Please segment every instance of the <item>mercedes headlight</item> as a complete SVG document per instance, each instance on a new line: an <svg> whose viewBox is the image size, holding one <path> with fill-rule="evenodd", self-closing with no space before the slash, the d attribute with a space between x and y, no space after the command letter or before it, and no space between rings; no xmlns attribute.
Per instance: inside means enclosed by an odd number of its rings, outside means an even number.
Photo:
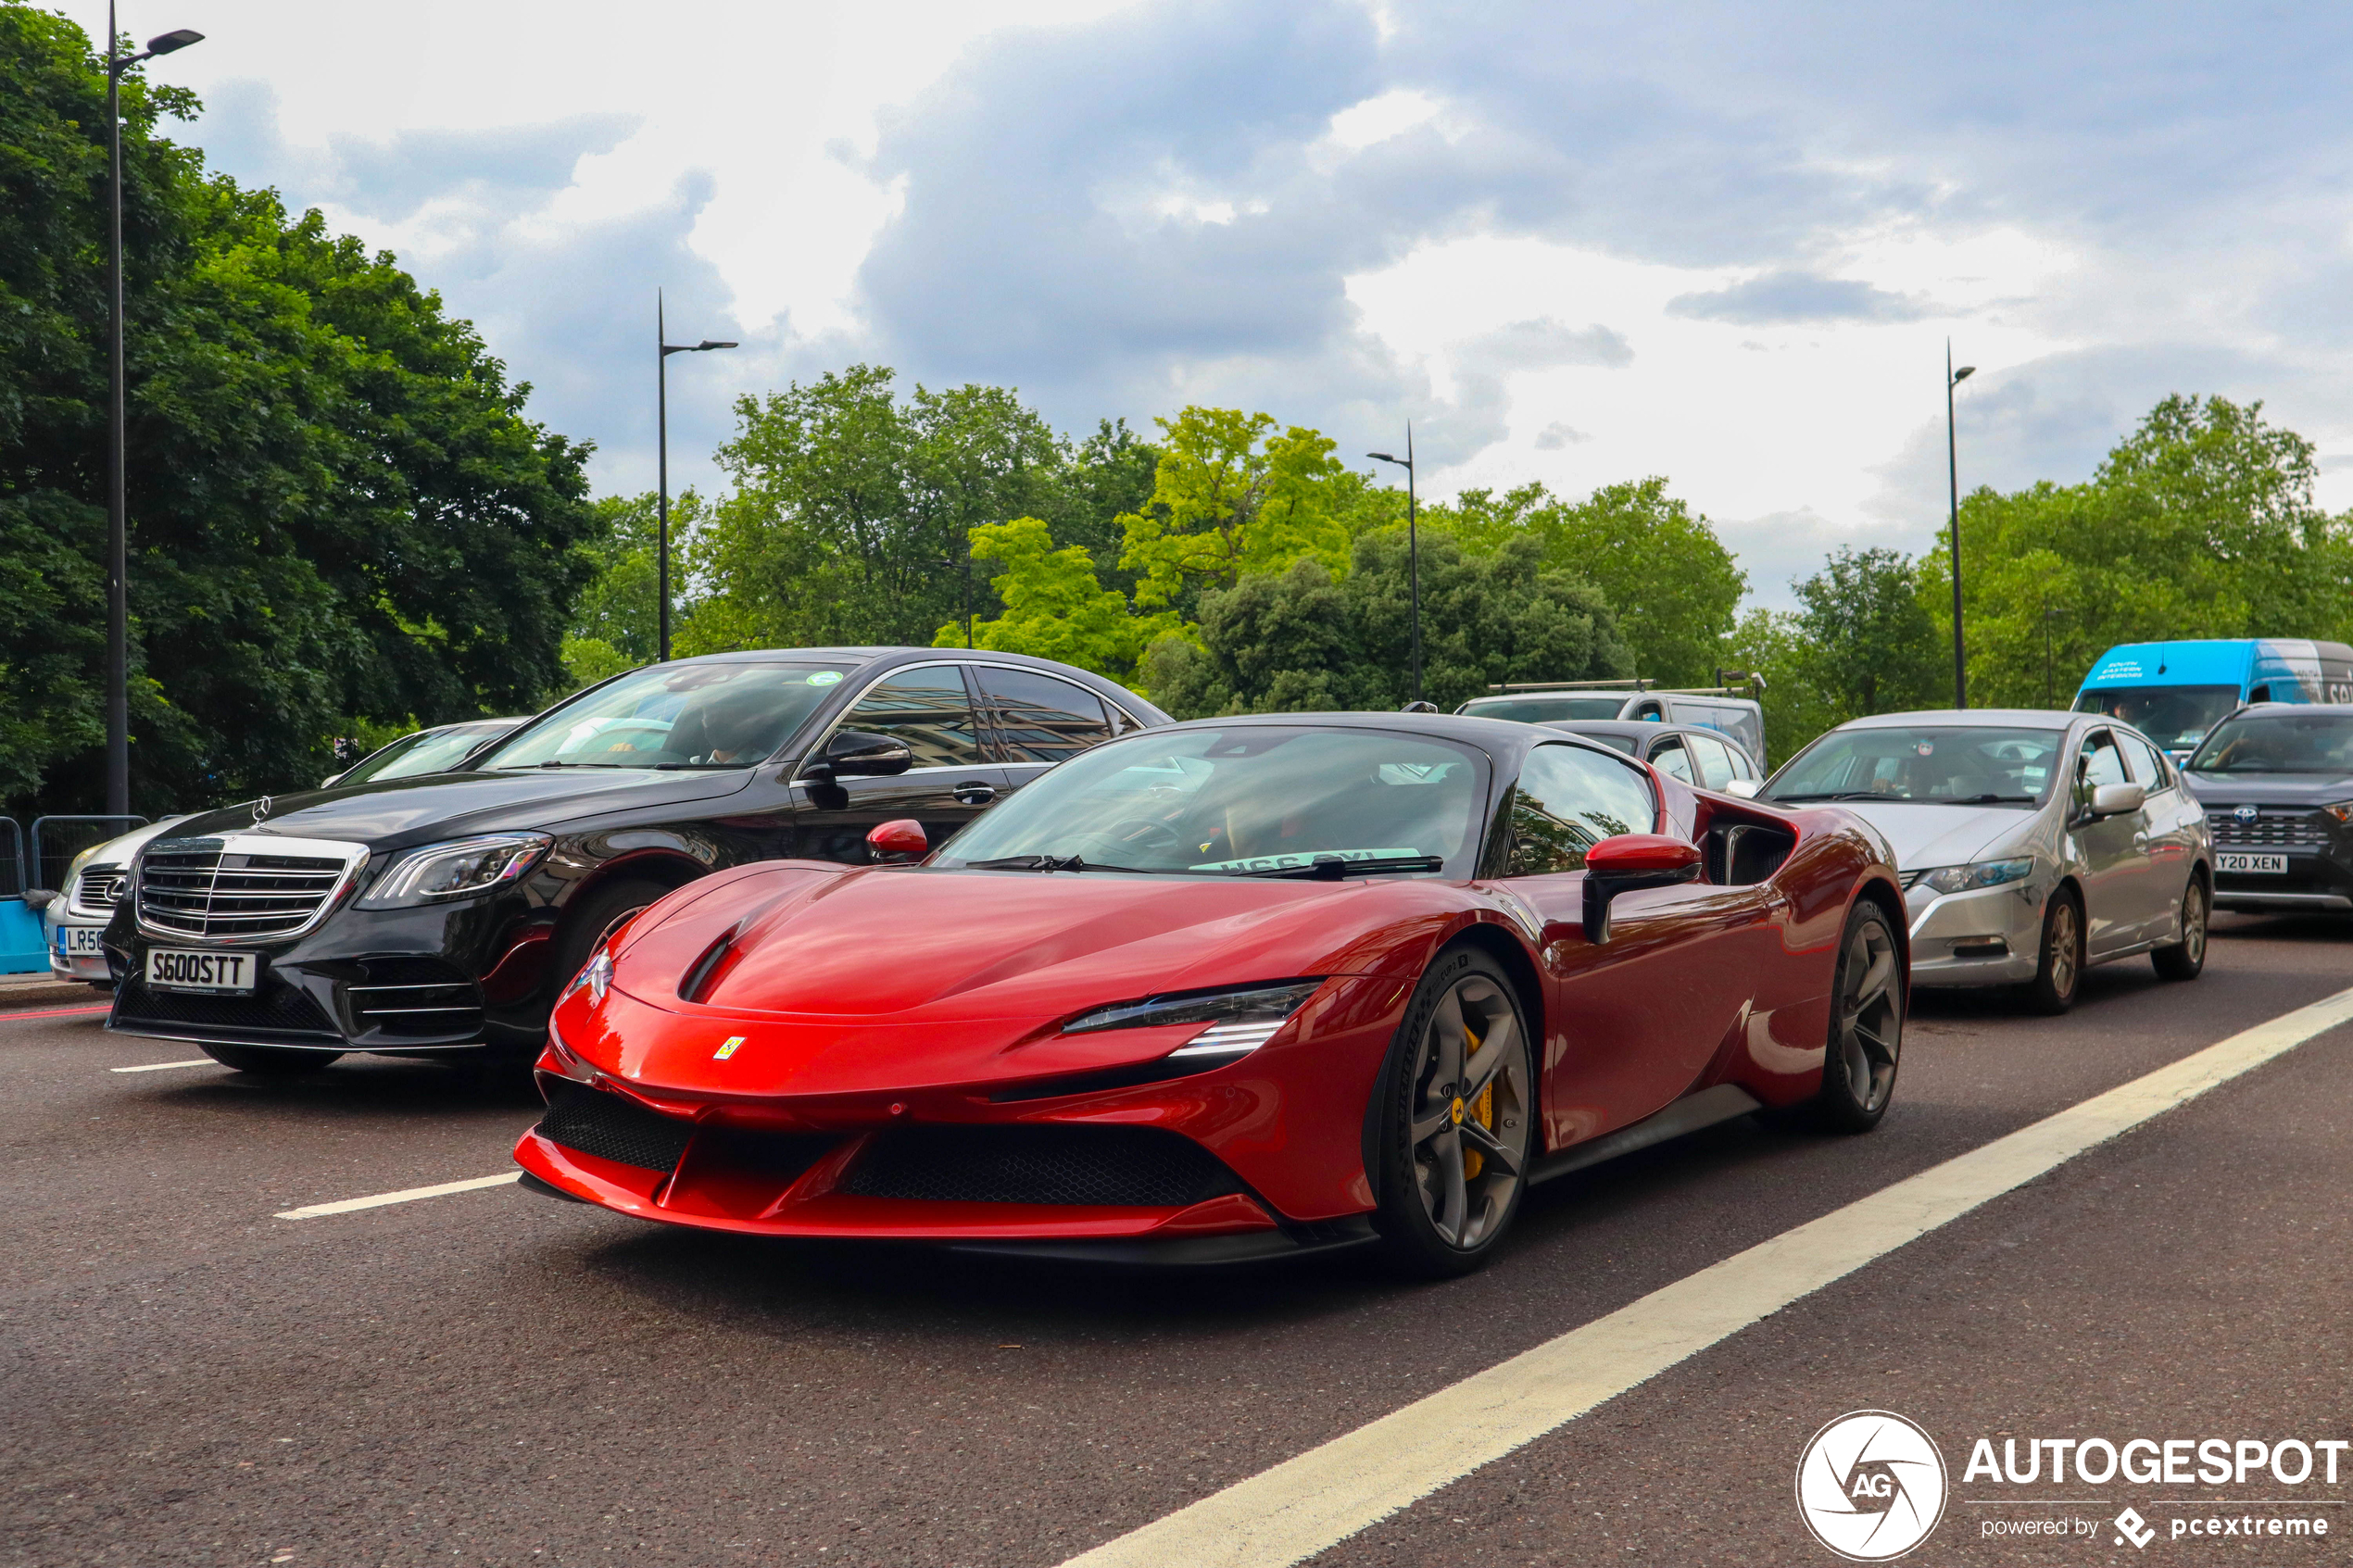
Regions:
<svg viewBox="0 0 2353 1568"><path fill-rule="evenodd" d="M356 904L359 909L379 909L409 907L482 893L518 880L527 872L552 844L551 836L539 834L496 834L430 846L409 852Z"/></svg>
<svg viewBox="0 0 2353 1568"><path fill-rule="evenodd" d="M1916 879L1915 885L1924 885L1940 894L1950 894L2026 881L2032 875L2034 864L2032 856L1940 868L1923 873Z"/></svg>
<svg viewBox="0 0 2353 1568"><path fill-rule="evenodd" d="M1063 1026L1063 1034L1196 1023L1206 1026L1170 1055L1176 1057L1239 1056L1253 1050L1272 1036L1324 983L1319 979L1306 979L1240 989L1166 996L1100 1008L1076 1017Z"/></svg>

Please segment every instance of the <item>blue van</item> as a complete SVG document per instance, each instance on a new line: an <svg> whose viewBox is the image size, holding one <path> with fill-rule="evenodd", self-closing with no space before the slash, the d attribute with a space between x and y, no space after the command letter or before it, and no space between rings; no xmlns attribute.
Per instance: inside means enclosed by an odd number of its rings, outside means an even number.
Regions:
<svg viewBox="0 0 2353 1568"><path fill-rule="evenodd" d="M2105 713L2129 721L2163 746L2178 761L2185 759L2209 728L2243 704L2261 702L2353 703L2353 646L2296 638L2197 640L2118 645L2095 660L2073 703L2074 711Z"/></svg>

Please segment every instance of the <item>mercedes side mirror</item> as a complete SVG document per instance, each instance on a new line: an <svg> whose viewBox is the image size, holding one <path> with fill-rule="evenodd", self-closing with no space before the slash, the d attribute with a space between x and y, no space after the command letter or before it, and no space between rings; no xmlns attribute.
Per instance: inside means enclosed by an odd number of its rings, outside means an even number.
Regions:
<svg viewBox="0 0 2353 1568"><path fill-rule="evenodd" d="M897 863L920 859L928 852L927 836L922 823L911 818L884 822L866 834L866 841L879 863Z"/></svg>
<svg viewBox="0 0 2353 1568"><path fill-rule="evenodd" d="M912 766L912 751L904 742L886 736L858 732L838 732L830 739L822 757L805 767L802 777L826 782L840 776L885 776L903 773Z"/></svg>
<svg viewBox="0 0 2353 1568"><path fill-rule="evenodd" d="M1725 784L1721 793L1743 799L1755 799L1760 793L1765 781L1755 779L1734 779Z"/></svg>
<svg viewBox="0 0 2353 1568"><path fill-rule="evenodd" d="M2146 792L2144 785L2128 783L2098 785L2093 792L2089 813L2092 817L2100 818L2130 813L2144 807Z"/></svg>
<svg viewBox="0 0 2353 1568"><path fill-rule="evenodd" d="M1701 873L1701 850L1689 842L1661 834L1630 834L1604 838L1586 851L1583 891L1583 920L1586 940L1597 946L1609 940L1611 901L1626 892L1695 881Z"/></svg>

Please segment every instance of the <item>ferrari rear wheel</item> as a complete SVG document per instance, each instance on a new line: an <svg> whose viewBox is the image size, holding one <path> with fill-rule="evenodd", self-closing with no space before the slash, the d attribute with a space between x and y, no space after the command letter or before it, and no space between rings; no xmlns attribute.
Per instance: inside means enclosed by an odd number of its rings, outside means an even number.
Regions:
<svg viewBox="0 0 2353 1568"><path fill-rule="evenodd" d="M1815 1120L1827 1130L1852 1133L1869 1131L1880 1122L1892 1100L1900 1058L1906 1000L1900 950L1886 916L1876 904L1857 903L1848 917L1837 968L1822 1085L1815 1103Z"/></svg>
<svg viewBox="0 0 2353 1568"><path fill-rule="evenodd" d="M1392 1264L1423 1277L1451 1277L1479 1267L1509 1226L1526 1185L1535 1120L1534 1077L1526 1023L1513 985L1491 959L1471 947L1443 952L1424 977L1406 1010L1381 1081L1379 1205L1375 1220Z"/></svg>

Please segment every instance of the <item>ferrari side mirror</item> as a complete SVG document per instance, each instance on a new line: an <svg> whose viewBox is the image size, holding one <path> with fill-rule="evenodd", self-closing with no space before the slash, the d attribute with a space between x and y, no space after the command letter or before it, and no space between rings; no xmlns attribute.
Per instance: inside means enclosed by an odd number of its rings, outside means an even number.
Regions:
<svg viewBox="0 0 2353 1568"><path fill-rule="evenodd" d="M1610 904L1619 894L1641 889L1696 881L1701 872L1701 853L1696 845L1663 834L1630 834L1604 838L1586 851L1583 891L1583 919L1586 939L1596 946L1607 943L1610 933Z"/></svg>
<svg viewBox="0 0 2353 1568"><path fill-rule="evenodd" d="M879 862L889 863L922 858L928 850L927 835L921 823L913 819L899 819L881 823L868 833L866 841Z"/></svg>

